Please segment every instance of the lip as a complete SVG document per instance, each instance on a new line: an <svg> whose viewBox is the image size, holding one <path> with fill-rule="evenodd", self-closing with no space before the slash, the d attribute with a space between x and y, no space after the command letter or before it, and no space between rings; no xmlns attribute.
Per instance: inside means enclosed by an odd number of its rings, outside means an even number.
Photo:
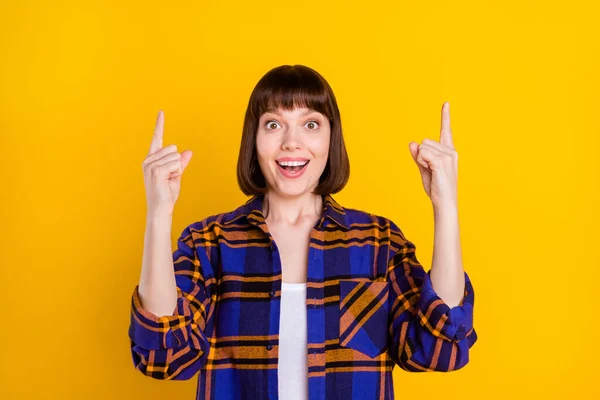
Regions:
<svg viewBox="0 0 600 400"><path fill-rule="evenodd" d="M291 179L296 179L302 176L306 170L308 166L309 162L299 171L295 173L292 173L286 170L282 167L280 166L278 162L275 162L277 166L278 171L285 177ZM295 158L297 159L282 158L284 159L278 159L278 161L302 161L307 159L301 159Z"/></svg>
<svg viewBox="0 0 600 400"><path fill-rule="evenodd" d="M284 157L276 159L276 161L282 162L285 161L310 161L306 158L298 157Z"/></svg>

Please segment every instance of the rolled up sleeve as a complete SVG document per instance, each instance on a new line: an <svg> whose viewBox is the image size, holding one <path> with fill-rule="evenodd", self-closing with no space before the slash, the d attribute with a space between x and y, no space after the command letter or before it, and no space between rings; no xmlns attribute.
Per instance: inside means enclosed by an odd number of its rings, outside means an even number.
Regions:
<svg viewBox="0 0 600 400"><path fill-rule="evenodd" d="M387 277L390 289L389 298L389 350L391 358L404 370L413 372L441 371L446 372L463 368L469 361L469 350L478 339L473 325L474 291L470 278L465 271L465 292L460 304L451 308L439 296L434 289L430 277L430 271L426 272L416 257L416 247L394 223L390 221L390 252Z"/></svg>
<svg viewBox="0 0 600 400"><path fill-rule="evenodd" d="M146 375L158 379L189 379L205 365L210 346L208 340L213 324L214 303L216 299L215 278L209 258L203 248L197 249L194 238L199 235L204 238L208 235L205 231L207 225L206 220L190 225L184 229L177 242L177 247L173 254L174 270L177 289L177 303L172 315L157 316L142 307L138 291L139 285L135 287L131 299L131 314L128 334L131 345L131 351L135 368Z"/></svg>
<svg viewBox="0 0 600 400"><path fill-rule="evenodd" d="M468 274L464 271L465 281L465 291L462 299L459 305L451 308L442 300L432 287L432 283L430 277L431 269L424 276L417 308L419 323L433 335L448 341L453 341L457 342L462 340L473 332L473 312L474 294L472 285Z"/></svg>
<svg viewBox="0 0 600 400"><path fill-rule="evenodd" d="M192 336L193 318L189 302L180 288L177 288L177 305L172 315L159 317L142 308L140 301L138 290L139 286L136 286L132 298L132 308L130 328L130 336L131 340L143 348L148 350L171 349L185 345ZM205 343L206 339L202 331L197 331L204 339L199 343Z"/></svg>

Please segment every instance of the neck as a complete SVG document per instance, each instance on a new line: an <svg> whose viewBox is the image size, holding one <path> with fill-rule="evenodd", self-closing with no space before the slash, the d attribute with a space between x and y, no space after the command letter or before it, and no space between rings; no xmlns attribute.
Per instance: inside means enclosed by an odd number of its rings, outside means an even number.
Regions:
<svg viewBox="0 0 600 400"><path fill-rule="evenodd" d="M262 210L266 220L276 222L282 222L293 225L297 224L301 219L310 218L317 218L321 216L323 205L323 199L321 195L308 192L299 196L286 197L272 191L268 191L264 196Z"/></svg>

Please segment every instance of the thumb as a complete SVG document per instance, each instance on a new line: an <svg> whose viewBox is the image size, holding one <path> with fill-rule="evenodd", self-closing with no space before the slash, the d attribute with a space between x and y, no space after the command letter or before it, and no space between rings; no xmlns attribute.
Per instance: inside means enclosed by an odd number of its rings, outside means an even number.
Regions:
<svg viewBox="0 0 600 400"><path fill-rule="evenodd" d="M191 159L193 154L191 150L186 150L181 153L182 171L182 175L185 170Z"/></svg>
<svg viewBox="0 0 600 400"><path fill-rule="evenodd" d="M418 159L419 149L419 144L415 142L410 142L409 145L409 150L413 159L417 165L421 174L427 169L427 168L420 163Z"/></svg>

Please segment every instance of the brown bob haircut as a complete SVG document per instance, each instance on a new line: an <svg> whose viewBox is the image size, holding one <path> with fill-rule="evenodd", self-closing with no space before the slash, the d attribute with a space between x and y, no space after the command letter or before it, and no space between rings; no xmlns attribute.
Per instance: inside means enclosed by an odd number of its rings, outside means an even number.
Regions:
<svg viewBox="0 0 600 400"><path fill-rule="evenodd" d="M258 82L251 94L245 116L237 167L237 174L238 184L245 195L261 195L267 192L265 178L259 166L256 151L256 138L259 120L262 114L271 109L281 108L287 110L305 107L321 113L329 119L331 135L328 159L325 168L313 193L322 195L340 192L348 181L350 170L349 161L343 138L340 114L334 94L329 84L318 72L304 65L284 65L274 68L267 72Z"/></svg>

